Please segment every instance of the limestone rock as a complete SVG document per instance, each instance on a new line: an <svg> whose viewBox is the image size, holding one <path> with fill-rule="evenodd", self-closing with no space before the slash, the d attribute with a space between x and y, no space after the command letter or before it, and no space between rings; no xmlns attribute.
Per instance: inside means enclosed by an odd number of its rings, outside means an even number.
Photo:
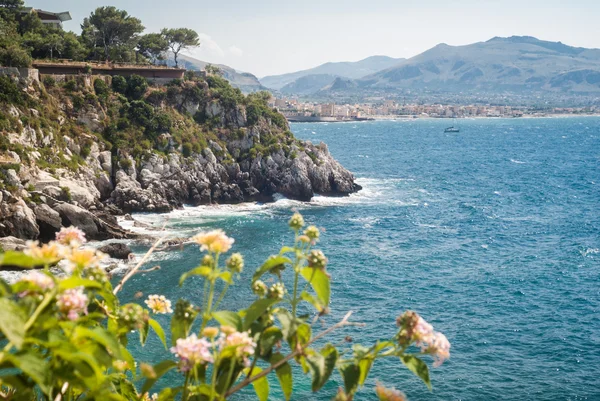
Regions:
<svg viewBox="0 0 600 401"><path fill-rule="evenodd" d="M36 217L34 213L21 198L17 198L9 195L0 205L0 236L12 236L23 239L36 239L39 234L39 228L36 222Z"/></svg>
<svg viewBox="0 0 600 401"><path fill-rule="evenodd" d="M11 236L5 237L0 237L0 246L3 251L21 251L27 248L26 241L22 239Z"/></svg>
<svg viewBox="0 0 600 401"><path fill-rule="evenodd" d="M40 204L33 209L36 217L36 221L39 227L40 234L39 235L39 240L46 242L54 239L56 233L62 228L62 221L59 213L46 204Z"/></svg>
<svg viewBox="0 0 600 401"><path fill-rule="evenodd" d="M98 249L98 250L108 255L113 258L120 259L128 259L128 257L132 252L130 248L126 244L120 243L110 243L103 246Z"/></svg>

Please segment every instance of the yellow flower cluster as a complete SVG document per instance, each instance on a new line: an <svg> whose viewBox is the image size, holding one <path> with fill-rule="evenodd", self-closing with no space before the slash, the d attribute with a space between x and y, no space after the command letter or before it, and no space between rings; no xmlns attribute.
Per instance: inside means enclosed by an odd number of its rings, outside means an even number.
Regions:
<svg viewBox="0 0 600 401"><path fill-rule="evenodd" d="M200 233L192 237L192 242L193 241L199 244L202 251L207 251L217 253L224 253L229 251L234 243L234 239L226 236L223 230L217 229L211 231Z"/></svg>

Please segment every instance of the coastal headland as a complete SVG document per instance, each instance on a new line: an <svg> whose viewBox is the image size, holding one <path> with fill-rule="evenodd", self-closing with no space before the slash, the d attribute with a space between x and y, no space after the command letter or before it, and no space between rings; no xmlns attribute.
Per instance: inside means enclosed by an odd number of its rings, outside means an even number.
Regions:
<svg viewBox="0 0 600 401"><path fill-rule="evenodd" d="M250 201L270 201L276 192L293 199L308 200L315 195L347 195L360 189L351 173L332 158L325 143L317 144L296 139L291 132L285 117L267 105L267 95L262 93L245 96L217 74L196 74L185 79L169 80L167 85L141 77L133 71L124 76L112 70L110 75L91 71L75 74L50 74L47 67L43 75L36 69L4 69L0 81L5 96L0 105L0 114L3 132L0 143L0 171L2 182L0 193L0 237L48 240L63 226L75 225L84 230L89 239L133 238L138 236L119 227L114 216L132 212L165 212L187 204L236 203Z"/></svg>

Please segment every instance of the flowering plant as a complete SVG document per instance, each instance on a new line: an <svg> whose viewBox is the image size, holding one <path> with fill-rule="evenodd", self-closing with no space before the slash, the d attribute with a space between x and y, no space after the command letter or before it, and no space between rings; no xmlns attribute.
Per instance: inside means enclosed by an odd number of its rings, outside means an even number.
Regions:
<svg viewBox="0 0 600 401"><path fill-rule="evenodd" d="M293 245L282 247L279 253L270 257L253 274L250 286L256 297L246 308L236 311L222 309L222 302L226 293L244 267L243 255L235 253L225 258L235 242L220 230L201 233L192 238L204 253L200 265L181 276L180 286L203 284L202 302L197 307L182 298L173 304L161 294L148 295L143 304L132 303L121 305L117 295L132 275L151 270L139 270L157 244L153 246L145 257L114 286L100 264L104 254L83 247L86 238L75 228L63 229L57 236L57 240L45 245L30 243L27 251L0 253L0 264L41 269L32 271L12 285L0 280L0 397L13 400L158 400L209 401L226 399L251 384L259 401L266 401L269 396L268 374L277 378L286 401L291 398L293 387L292 363L298 364L303 373L311 376L313 392L320 391L336 369L340 373L343 385L333 397L337 400L350 400L364 384L375 361L382 358L396 358L431 388L429 369L421 356L432 355L436 367L449 357L450 344L446 338L415 312L407 311L397 318L397 332L392 337L369 346L356 344L343 352L326 340L334 336L335 331L349 325L361 325L350 321L351 313L318 333L313 332L318 321L324 321L329 312L331 290L326 255L315 248L321 234L315 226L304 227L304 218L296 212L288 222L294 234ZM135 331L144 345L151 329L171 353L170 358L153 365L144 363L142 355L136 360L128 350L128 333ZM402 400L405 395L378 382L375 391L380 400ZM155 314L171 314L170 329L166 330L151 317ZM169 371L176 371L181 380L170 381L167 387L158 381ZM66 275L54 275L48 270L60 260ZM276 281L268 287L263 280L265 274L272 274Z"/></svg>

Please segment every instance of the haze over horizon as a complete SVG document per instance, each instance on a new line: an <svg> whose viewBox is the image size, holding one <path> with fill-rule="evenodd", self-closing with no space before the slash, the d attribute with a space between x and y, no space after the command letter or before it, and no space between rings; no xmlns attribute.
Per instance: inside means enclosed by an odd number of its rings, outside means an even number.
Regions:
<svg viewBox="0 0 600 401"><path fill-rule="evenodd" d="M200 34L201 46L188 54L193 57L212 63L225 64L238 70L252 73L259 77L286 73L314 67L327 62L344 61L355 61L374 55L410 58L438 44L463 45L487 40L496 36L531 36L550 41L559 41L572 46L592 48L600 48L600 28L595 17L600 14L600 3L589 0L572 1L567 10L561 0L533 0L528 2L505 0L490 4L473 0L463 0L450 4L437 0L423 2L409 1L373 0L367 6L357 0L340 1L334 0L322 5L317 0L306 0L301 7L284 7L274 0L263 0L248 4L240 0L231 0L214 3L187 0L177 1L178 7L164 9L164 3L153 0L122 0L108 4L98 0L91 0L75 3L68 0L26 0L26 5L52 11L70 11L73 19L64 25L65 29L80 32L80 23L98 6L113 5L142 20L147 32L158 31L164 27L186 27L194 29Z"/></svg>

